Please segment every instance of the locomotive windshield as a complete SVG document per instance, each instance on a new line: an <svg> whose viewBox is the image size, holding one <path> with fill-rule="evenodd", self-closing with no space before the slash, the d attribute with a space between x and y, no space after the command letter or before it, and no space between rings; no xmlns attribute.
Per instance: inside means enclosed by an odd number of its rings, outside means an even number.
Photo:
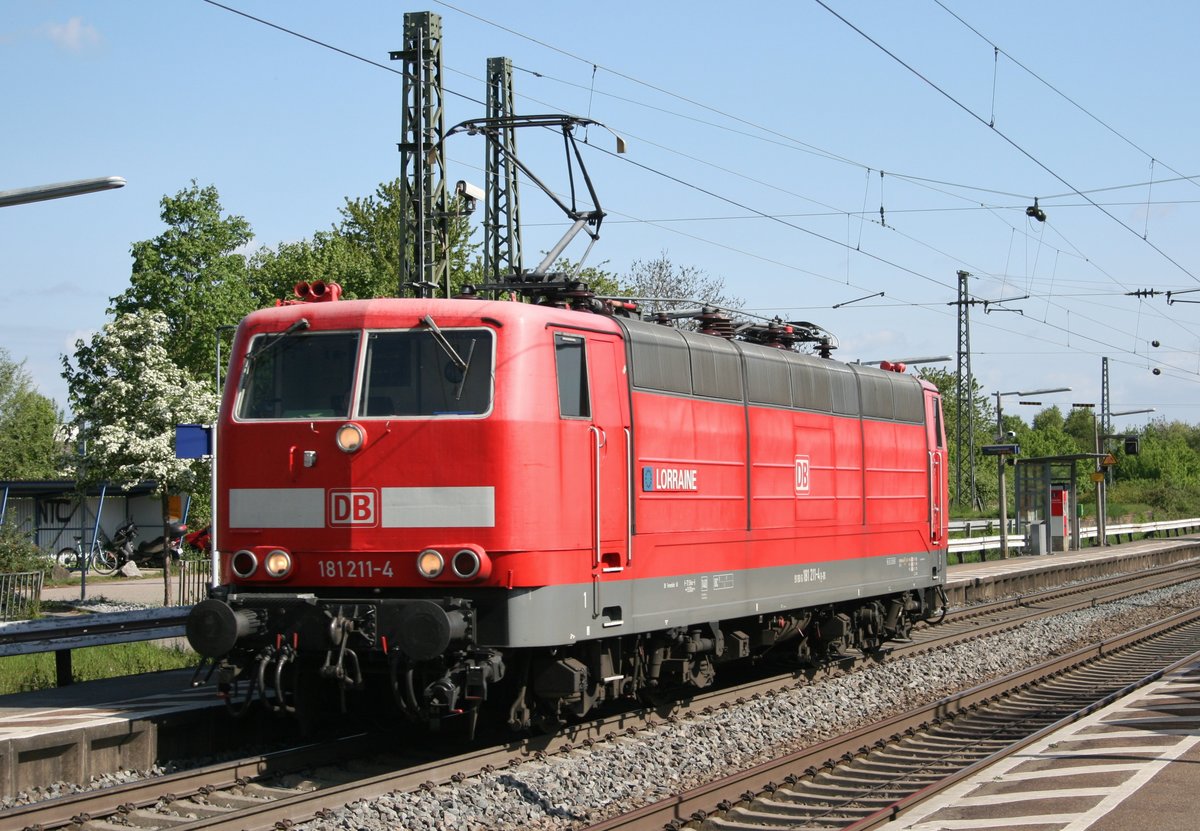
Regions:
<svg viewBox="0 0 1200 831"><path fill-rule="evenodd" d="M359 350L359 332L334 332L259 336L255 341L243 371L241 400L237 416L244 419L260 419L346 417L352 397L355 361Z"/></svg>
<svg viewBox="0 0 1200 831"><path fill-rule="evenodd" d="M365 332L366 350L360 350L362 332L297 333L256 337L243 371L237 417L244 420L372 417L482 416L491 410L493 334L487 329L404 330ZM364 353L362 373L355 372L360 351ZM357 375L361 374L361 390L355 395Z"/></svg>
<svg viewBox="0 0 1200 831"><path fill-rule="evenodd" d="M492 336L490 330L440 329L368 333L363 385L359 399L358 414L366 417L403 416L482 415L490 409L492 389Z"/></svg>

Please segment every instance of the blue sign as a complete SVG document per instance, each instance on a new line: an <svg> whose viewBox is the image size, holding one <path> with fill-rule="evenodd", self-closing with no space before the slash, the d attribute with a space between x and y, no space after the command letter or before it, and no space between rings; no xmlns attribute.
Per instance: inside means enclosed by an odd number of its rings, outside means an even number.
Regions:
<svg viewBox="0 0 1200 831"><path fill-rule="evenodd" d="M182 424L175 427L175 457L182 459L194 459L210 456L212 452L211 427L197 424Z"/></svg>

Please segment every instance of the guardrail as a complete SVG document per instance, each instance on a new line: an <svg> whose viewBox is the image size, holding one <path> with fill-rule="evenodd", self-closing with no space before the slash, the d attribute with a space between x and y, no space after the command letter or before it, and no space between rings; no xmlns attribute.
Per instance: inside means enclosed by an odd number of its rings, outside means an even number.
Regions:
<svg viewBox="0 0 1200 831"><path fill-rule="evenodd" d="M1139 535L1143 537L1181 535L1185 532L1200 530L1200 518L1185 519L1140 523L1115 524L1106 526L1106 539L1115 537L1119 540L1123 537L1130 541ZM957 555L960 563L964 561L962 555L979 552L982 560L986 560L988 551L1000 550L1001 537L997 534L975 537L953 539L949 541L948 553L952 556ZM1008 534L1008 545L1009 549L1022 549L1026 543L1024 535ZM1099 535L1098 527L1094 526L1080 528L1080 538L1096 541ZM951 530L956 525L970 525L970 523L951 523Z"/></svg>
<svg viewBox="0 0 1200 831"><path fill-rule="evenodd" d="M59 686L71 684L71 650L84 647L177 637L184 636L186 618L192 607L169 607L119 612L88 614L70 618L57 617L0 624L0 657L54 651L56 656L56 679Z"/></svg>
<svg viewBox="0 0 1200 831"><path fill-rule="evenodd" d="M986 552L993 550L999 550L1001 546L1001 535L984 536L949 540L948 553L952 555L958 554L960 563L963 562L962 554L978 552L983 555L980 559L986 559ZM1024 548L1025 540L1024 535L1008 534L1007 539L1009 550Z"/></svg>

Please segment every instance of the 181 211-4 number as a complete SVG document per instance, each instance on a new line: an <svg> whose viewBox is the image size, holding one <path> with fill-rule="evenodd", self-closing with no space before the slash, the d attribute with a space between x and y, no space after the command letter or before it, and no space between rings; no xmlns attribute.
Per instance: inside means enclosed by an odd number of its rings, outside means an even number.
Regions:
<svg viewBox="0 0 1200 831"><path fill-rule="evenodd" d="M339 578L350 579L384 577L390 578L394 575L391 562L376 563L370 560L317 560L320 576L325 579L334 579Z"/></svg>

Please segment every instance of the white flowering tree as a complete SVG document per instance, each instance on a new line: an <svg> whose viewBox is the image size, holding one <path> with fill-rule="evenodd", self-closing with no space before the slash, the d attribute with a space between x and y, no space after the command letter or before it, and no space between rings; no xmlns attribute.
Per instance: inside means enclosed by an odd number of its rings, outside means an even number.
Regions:
<svg viewBox="0 0 1200 831"><path fill-rule="evenodd" d="M167 534L169 494L189 491L199 481L207 481L207 463L175 457L174 428L179 423L213 423L218 405L214 392L194 380L172 360L165 347L170 333L166 316L160 311L141 310L118 315L88 342L76 341L75 355L62 360L77 437L84 451L78 461L77 481L84 485L108 482L125 488L148 480L155 483L162 500L163 534ZM172 604L171 551L164 552L164 605Z"/></svg>

